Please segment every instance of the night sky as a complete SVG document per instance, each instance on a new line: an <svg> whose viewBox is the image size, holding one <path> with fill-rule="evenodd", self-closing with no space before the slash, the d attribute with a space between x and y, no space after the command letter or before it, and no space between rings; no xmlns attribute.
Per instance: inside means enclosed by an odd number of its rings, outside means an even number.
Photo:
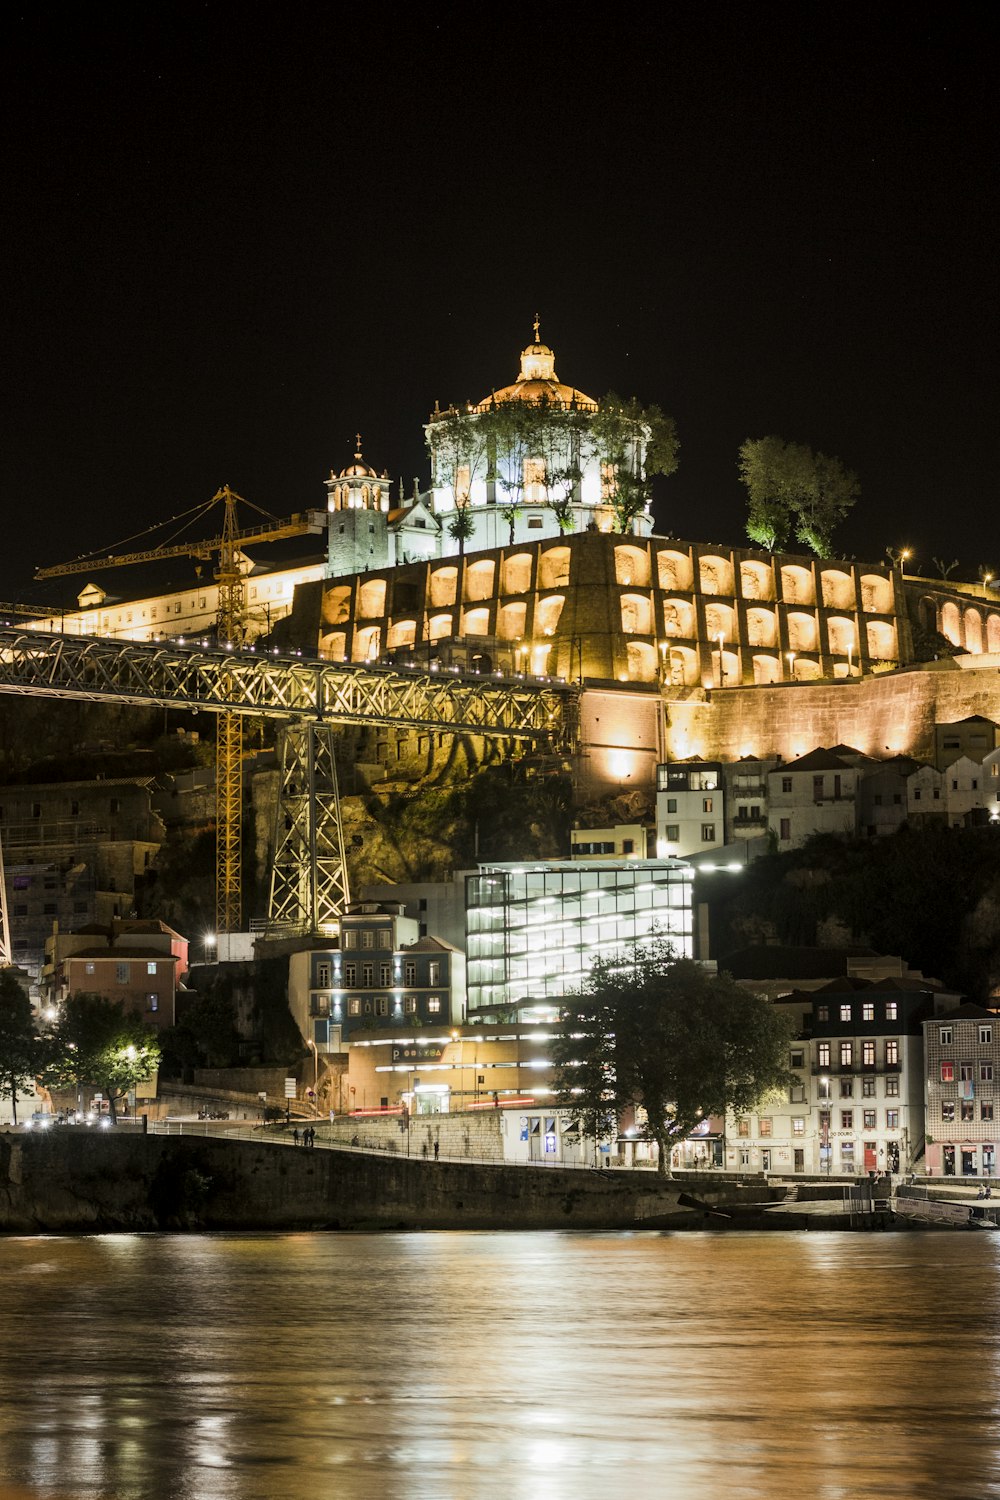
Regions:
<svg viewBox="0 0 1000 1500"><path fill-rule="evenodd" d="M863 499L836 537L845 554L881 560L887 545L909 544L928 573L935 558L1000 567L998 521L996 29L985 6L642 5L621 9L517 7L252 8L211 3L167 8L30 7L9 23L3 100L5 259L0 486L6 520L0 599L31 598L31 569L113 543L207 499L223 482L277 515L324 503L323 477L348 461L358 427L370 462L411 483L427 474L421 425L435 403L479 397L513 379L537 309L561 379L597 396L611 389L661 405L679 424L681 468L657 489L657 526L692 540L743 543L744 496L734 469L740 441L772 432L838 455L862 477Z"/></svg>

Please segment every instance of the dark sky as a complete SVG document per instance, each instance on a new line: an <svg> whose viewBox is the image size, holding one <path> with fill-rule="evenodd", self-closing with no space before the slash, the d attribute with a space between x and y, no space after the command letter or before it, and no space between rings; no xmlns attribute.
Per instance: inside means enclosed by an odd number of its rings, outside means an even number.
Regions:
<svg viewBox="0 0 1000 1500"><path fill-rule="evenodd" d="M208 499L222 482L278 515L323 502L323 476L346 463L358 427L370 461L408 479L426 473L421 424L435 402L478 397L513 378L537 308L561 378L597 396L610 389L660 404L679 424L682 466L657 492L658 524L694 541L742 542L744 505L734 466L740 441L772 432L838 455L862 476L863 499L837 536L845 553L881 559L886 544L911 544L928 572L934 557L998 565L996 35L986 6L697 4L613 7L266 7L208 4L124 8L32 6L10 22L3 99L5 257L0 486L6 520L0 598L26 597L32 568L106 545Z"/></svg>

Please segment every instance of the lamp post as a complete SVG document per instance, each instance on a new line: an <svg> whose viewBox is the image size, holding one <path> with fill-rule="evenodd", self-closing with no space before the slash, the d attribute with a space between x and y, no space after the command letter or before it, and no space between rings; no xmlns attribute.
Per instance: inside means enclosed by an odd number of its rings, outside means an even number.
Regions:
<svg viewBox="0 0 1000 1500"><path fill-rule="evenodd" d="M719 632L718 638L719 652L719 683L720 689L724 684L724 656L723 649L725 636L723 632Z"/></svg>
<svg viewBox="0 0 1000 1500"><path fill-rule="evenodd" d="M206 964L212 962L212 955L216 947L217 939L216 934L210 932L206 932L203 937L203 960Z"/></svg>
<svg viewBox="0 0 1000 1500"><path fill-rule="evenodd" d="M794 680L794 665L796 654L794 651L788 651L787 656L789 667L789 675L790 679Z"/></svg>

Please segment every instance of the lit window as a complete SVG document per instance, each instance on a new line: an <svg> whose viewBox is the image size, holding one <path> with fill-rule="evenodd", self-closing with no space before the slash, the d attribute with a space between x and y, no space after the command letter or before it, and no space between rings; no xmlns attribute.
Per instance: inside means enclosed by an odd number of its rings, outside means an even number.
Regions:
<svg viewBox="0 0 1000 1500"><path fill-rule="evenodd" d="M871 1131L876 1129L876 1111L867 1109L863 1111L863 1128L867 1131Z"/></svg>
<svg viewBox="0 0 1000 1500"><path fill-rule="evenodd" d="M440 982L440 962L436 960L431 960L428 966L428 984L435 985Z"/></svg>
<svg viewBox="0 0 1000 1500"><path fill-rule="evenodd" d="M953 1082L955 1077L955 1067L953 1062L942 1062L940 1066L941 1082Z"/></svg>
<svg viewBox="0 0 1000 1500"><path fill-rule="evenodd" d="M147 993L146 998L146 1009L152 1012L158 1011L158 1004L159 998L156 993Z"/></svg>
<svg viewBox="0 0 1000 1500"><path fill-rule="evenodd" d="M92 976L95 972L95 964L92 962L85 962L85 973Z"/></svg>
<svg viewBox="0 0 1000 1500"><path fill-rule="evenodd" d="M876 1093L876 1078L870 1074L862 1078L862 1093L864 1097L875 1097Z"/></svg>
<svg viewBox="0 0 1000 1500"><path fill-rule="evenodd" d="M156 961L147 962L147 975L151 976L155 976L157 969Z"/></svg>
<svg viewBox="0 0 1000 1500"><path fill-rule="evenodd" d="M830 1068L831 1050L829 1042L820 1042L817 1046L817 1065L821 1068Z"/></svg>
<svg viewBox="0 0 1000 1500"><path fill-rule="evenodd" d="M873 1022L875 1018L875 1008L873 1002L866 1002L862 1004L862 1020L865 1022Z"/></svg>
<svg viewBox="0 0 1000 1500"><path fill-rule="evenodd" d="M750 1122L748 1118L744 1117L738 1119L737 1124L737 1136L745 1138L750 1136Z"/></svg>
<svg viewBox="0 0 1000 1500"><path fill-rule="evenodd" d="M884 1092L887 1097L895 1097L899 1095L899 1078L895 1075L890 1075L884 1079Z"/></svg>
<svg viewBox="0 0 1000 1500"><path fill-rule="evenodd" d="M343 933L343 946L346 948L357 948L357 932L353 929L345 929Z"/></svg>
<svg viewBox="0 0 1000 1500"><path fill-rule="evenodd" d="M409 996L404 998L404 1013L410 1016L416 1012L417 1002L415 997Z"/></svg>
<svg viewBox="0 0 1000 1500"><path fill-rule="evenodd" d="M759 1117L759 1134L763 1137L770 1137L772 1134L772 1119L769 1117Z"/></svg>
<svg viewBox="0 0 1000 1500"><path fill-rule="evenodd" d="M893 1039L885 1041L885 1062L887 1066L892 1067L898 1066L899 1062L899 1043L897 1039Z"/></svg>
<svg viewBox="0 0 1000 1500"><path fill-rule="evenodd" d="M862 1061L864 1066L869 1067L874 1067L876 1062L876 1056L875 1041L872 1039L862 1041Z"/></svg>
<svg viewBox="0 0 1000 1500"><path fill-rule="evenodd" d="M360 998L351 998L349 1001L348 1012L350 1016L359 1016L361 1013L361 1002Z"/></svg>
<svg viewBox="0 0 1000 1500"><path fill-rule="evenodd" d="M898 1017L898 1006L896 1001L889 1001L885 1003L885 1019L888 1021L895 1021Z"/></svg>
<svg viewBox="0 0 1000 1500"><path fill-rule="evenodd" d="M840 1019L842 1023L849 1023L852 1019L852 1007L850 1003L846 1003L840 1005Z"/></svg>
<svg viewBox="0 0 1000 1500"><path fill-rule="evenodd" d="M840 1068L850 1068L853 1064L853 1043L850 1041L842 1041L839 1048L840 1064Z"/></svg>
<svg viewBox="0 0 1000 1500"><path fill-rule="evenodd" d="M896 1109L890 1109L886 1111L886 1126L887 1130L895 1130L899 1128L899 1111Z"/></svg>
<svg viewBox="0 0 1000 1500"><path fill-rule="evenodd" d="M441 1001L439 996L430 996L428 999L428 1012L431 1014L439 1014L441 1007Z"/></svg>
<svg viewBox="0 0 1000 1500"><path fill-rule="evenodd" d="M994 1104L992 1100L982 1100L980 1103L981 1119L988 1122L992 1122L994 1118Z"/></svg>
<svg viewBox="0 0 1000 1500"><path fill-rule="evenodd" d="M943 1101L941 1105L941 1117L943 1122L949 1123L953 1123L955 1119L955 1105L954 1101Z"/></svg>
<svg viewBox="0 0 1000 1500"><path fill-rule="evenodd" d="M793 1136L803 1136L805 1133L805 1120L801 1117L793 1117L792 1124L792 1132Z"/></svg>
<svg viewBox="0 0 1000 1500"><path fill-rule="evenodd" d="M973 1122L975 1116L975 1109L974 1102L970 1100L961 1100L960 1113L961 1121L965 1123Z"/></svg>

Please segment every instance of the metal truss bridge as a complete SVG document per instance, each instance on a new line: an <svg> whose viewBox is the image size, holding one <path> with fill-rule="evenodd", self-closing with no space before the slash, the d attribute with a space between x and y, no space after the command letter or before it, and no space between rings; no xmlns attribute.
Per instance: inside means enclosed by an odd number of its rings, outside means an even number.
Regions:
<svg viewBox="0 0 1000 1500"><path fill-rule="evenodd" d="M339 807L333 733L336 725L376 725L544 744L554 752L570 752L576 737L576 689L547 679L512 679L340 663L239 650L128 642L0 627L0 693L213 712L226 724L234 713L284 720L279 801L268 917L269 931L328 932L349 898ZM240 910L240 809L238 804L220 834L217 875L221 909ZM241 787L238 773L227 777L230 786Z"/></svg>

